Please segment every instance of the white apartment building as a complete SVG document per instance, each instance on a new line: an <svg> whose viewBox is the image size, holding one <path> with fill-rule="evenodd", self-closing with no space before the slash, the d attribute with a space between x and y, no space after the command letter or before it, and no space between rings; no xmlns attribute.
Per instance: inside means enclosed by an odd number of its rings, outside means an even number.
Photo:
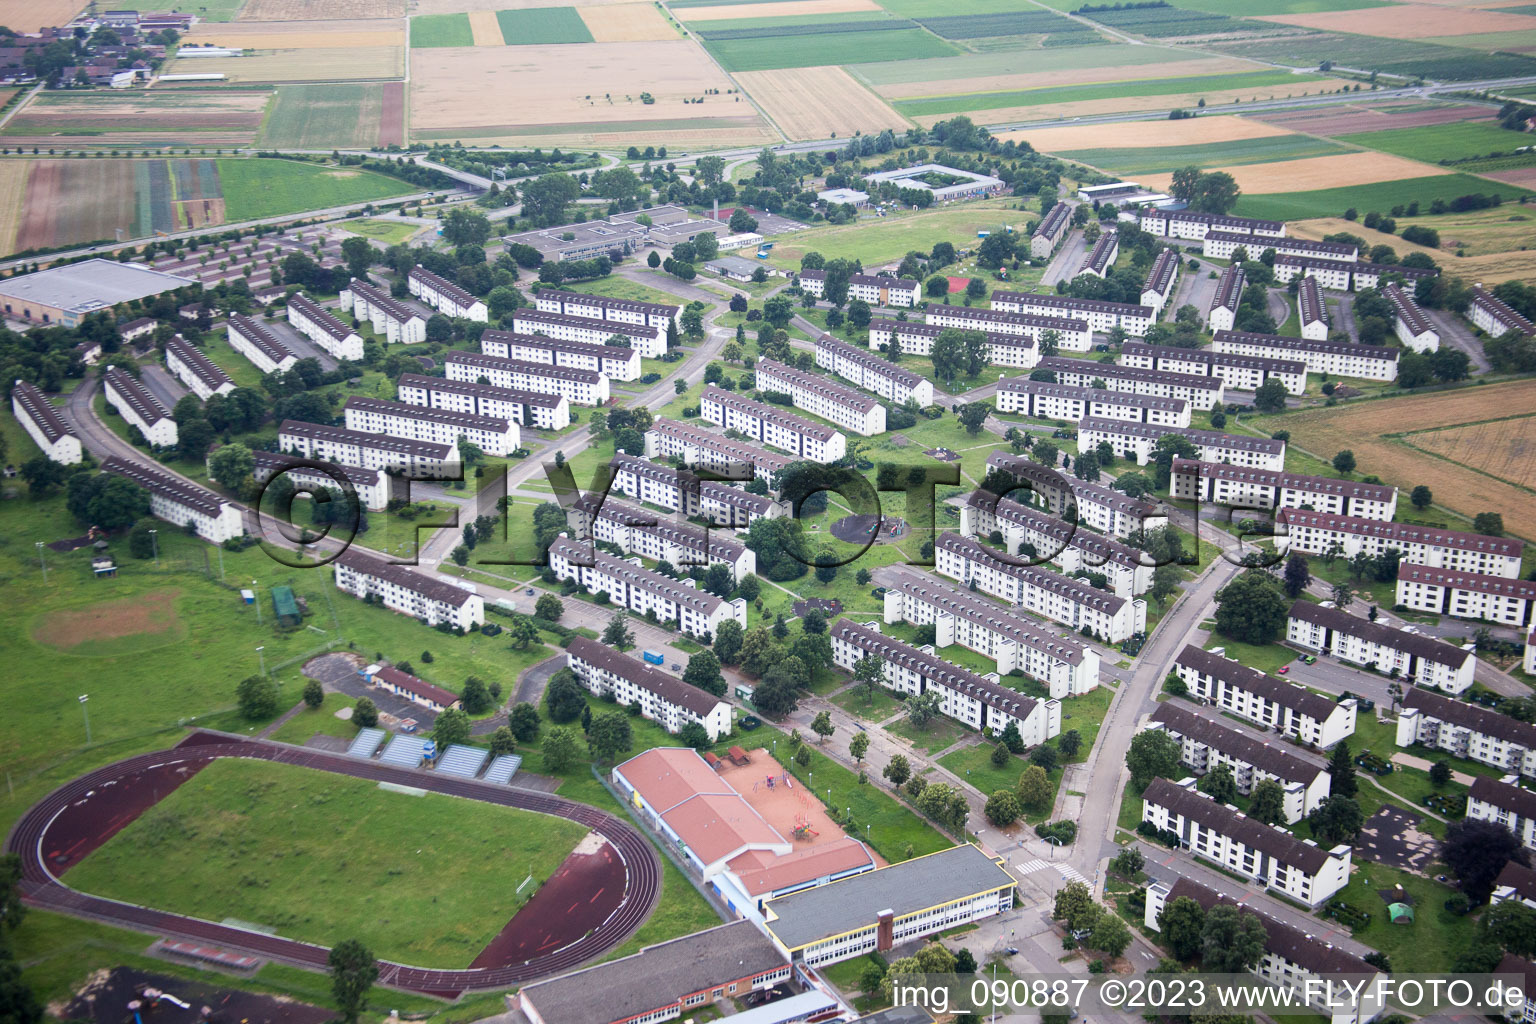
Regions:
<svg viewBox="0 0 1536 1024"><path fill-rule="evenodd" d="M1390 283L1381 290L1393 306L1395 331L1404 346L1418 352L1433 352L1439 349L1439 334L1417 303L1395 283Z"/></svg>
<svg viewBox="0 0 1536 1024"><path fill-rule="evenodd" d="M1181 744L1180 761L1201 776L1224 764L1231 770L1238 792L1248 797L1262 781L1273 781L1283 790L1283 818L1289 825L1298 822L1320 806L1330 794L1331 777L1322 764L1299 757L1281 739L1264 740L1192 708L1184 701L1174 700L1159 704L1143 726L1143 731L1164 731Z"/></svg>
<svg viewBox="0 0 1536 1024"><path fill-rule="evenodd" d="M1300 360L1271 358L1216 352L1209 349L1189 349L1149 345L1128 341L1122 345L1118 360L1119 365L1140 369L1214 377L1220 379L1226 389L1238 391L1254 391L1271 379L1280 379L1289 394L1298 395L1305 392L1307 384L1307 365Z"/></svg>
<svg viewBox="0 0 1536 1024"><path fill-rule="evenodd" d="M1356 269L1361 264L1328 259L1321 259L1291 255L1277 255L1273 268L1276 283L1288 284L1299 275L1306 279L1312 279L1324 290L1348 291Z"/></svg>
<svg viewBox="0 0 1536 1024"><path fill-rule="evenodd" d="M205 401L215 394L226 394L235 389L235 384L222 369L195 346L178 334L167 340L165 351L165 362L167 370L185 385L198 398Z"/></svg>
<svg viewBox="0 0 1536 1024"><path fill-rule="evenodd" d="M747 529L756 518L777 518L788 514L788 505L718 481L702 481L689 471L651 462L622 452L615 455L610 464L613 473L612 488L633 499L681 513L686 516L700 516L716 524L736 529Z"/></svg>
<svg viewBox="0 0 1536 1024"><path fill-rule="evenodd" d="M613 380L626 381L637 380L641 375L641 357L638 349L580 341L560 340L542 335L534 335L486 329L481 335L480 344L482 353L506 359L579 369L599 373Z"/></svg>
<svg viewBox="0 0 1536 1024"><path fill-rule="evenodd" d="M1273 244L1263 240L1283 238L1287 235L1284 222L1197 212L1190 210L1170 210L1153 207L1143 207L1140 212L1140 225L1142 229L1158 236L1202 241L1212 231L1249 236L1266 249ZM1261 250L1250 254L1257 259Z"/></svg>
<svg viewBox="0 0 1536 1024"><path fill-rule="evenodd" d="M264 374L287 370L297 362L297 356L286 348L266 326L257 319L237 313L230 313L226 326L228 344L247 359Z"/></svg>
<svg viewBox="0 0 1536 1024"><path fill-rule="evenodd" d="M1052 699L1079 696L1093 690L1099 683L1100 655L1090 645L1059 635L1021 614L907 566L896 565L885 569L884 621L888 624L905 622L920 626L932 624L935 629L935 647L942 650L955 643L993 660L1000 677L1018 672L1045 685Z"/></svg>
<svg viewBox="0 0 1536 1024"><path fill-rule="evenodd" d="M1028 457L1005 451L995 451L988 455L986 466L988 474L995 472L1006 473L1026 488L1001 495L1023 504L1034 505L1041 502L1052 515L1066 517L1070 508L1075 507L1077 521L1112 537L1125 539L1143 530L1155 529L1166 521L1154 503L1141 499L1135 499L1104 485L1082 481L1046 468ZM1032 495L1039 495L1038 503Z"/></svg>
<svg viewBox="0 0 1536 1024"><path fill-rule="evenodd" d="M1536 850L1536 793L1519 785L1517 775L1507 775L1497 782L1483 775L1475 777L1468 793L1466 811L1466 818L1496 823L1511 831L1527 850Z"/></svg>
<svg viewBox="0 0 1536 1024"><path fill-rule="evenodd" d="M1465 692L1473 684L1476 662L1472 652L1428 636L1351 615L1340 609L1298 600L1288 614L1287 639L1295 645L1318 651L1387 675L1408 680L1417 685L1456 695Z"/></svg>
<svg viewBox="0 0 1536 1024"><path fill-rule="evenodd" d="M1436 268L1407 267L1401 264L1377 264L1360 261L1350 265L1352 269L1352 287L1356 291L1368 288L1378 288L1383 281L1401 280L1411 285L1422 279L1438 277L1440 271Z"/></svg>
<svg viewBox="0 0 1536 1024"><path fill-rule="evenodd" d="M1524 630L1534 626L1532 612L1536 599L1536 582L1425 566L1403 561L1399 566L1395 601L1409 609L1468 619L1482 619Z"/></svg>
<svg viewBox="0 0 1536 1024"><path fill-rule="evenodd" d="M994 292L991 301L991 308L997 310L1087 320L1092 331L1107 332L1118 326L1131 336L1142 337L1156 319L1157 311L1147 306L1024 292Z"/></svg>
<svg viewBox="0 0 1536 1024"><path fill-rule="evenodd" d="M1403 695L1396 732L1396 746L1405 748L1416 744L1440 750L1524 777L1536 778L1536 727L1495 711L1419 688L1411 688Z"/></svg>
<svg viewBox="0 0 1536 1024"><path fill-rule="evenodd" d="M1045 331L1056 331L1058 348L1068 351L1088 352L1092 341L1092 330L1086 317L1069 315L1059 310L1043 313L1009 311L996 308L986 309L929 303L924 310L927 326L981 331L988 334L1012 335L1036 342ZM899 333L905 354L909 335L916 339L922 335L904 328ZM933 341L929 339L925 350L919 340L911 351L917 354L930 354Z"/></svg>
<svg viewBox="0 0 1536 1024"><path fill-rule="evenodd" d="M106 403L116 410L128 424L137 428L151 445L164 447L174 446L178 440L177 425L166 408L141 382L119 367L112 365L102 374L103 392Z"/></svg>
<svg viewBox="0 0 1536 1024"><path fill-rule="evenodd" d="M339 296L341 309L349 309L355 318L369 320L373 331L391 344L400 343L411 344L425 341L426 318L407 305L394 299L383 290L364 280L353 278Z"/></svg>
<svg viewBox="0 0 1536 1024"><path fill-rule="evenodd" d="M361 599L376 601L391 611L411 616L429 626L444 622L463 633L473 629L485 622L484 599L469 589L362 552L356 545L345 549L334 561L335 582L338 589Z"/></svg>
<svg viewBox="0 0 1536 1024"><path fill-rule="evenodd" d="M1029 612L1102 638L1106 643L1119 643L1146 628L1146 601L1123 598L1095 588L1082 580L1072 579L997 552L975 540L950 533L942 533L935 547L936 571L969 586L972 582L983 592L1016 605Z"/></svg>
<svg viewBox="0 0 1536 1024"><path fill-rule="evenodd" d="M1054 252L1055 248L1070 229L1073 209L1064 202L1058 201L1044 217L1031 238L1031 257L1036 258L1047 258Z"/></svg>
<svg viewBox="0 0 1536 1024"><path fill-rule="evenodd" d="M1358 261L1358 248L1352 244L1322 242L1290 237L1266 237L1258 240L1254 235L1237 232L1213 230L1204 235L1203 254L1207 257L1217 259L1231 259L1238 248L1246 249L1248 259L1258 259L1266 249L1274 249L1278 257L1284 255L1351 263Z"/></svg>
<svg viewBox="0 0 1536 1024"><path fill-rule="evenodd" d="M623 560L600 551L593 544L574 541L563 532L550 546L548 554L550 568L559 578L573 580L589 592L607 592L614 603L640 616L652 611L661 622L676 622L681 631L693 637L712 636L727 618L746 626L746 603L743 598L727 601L695 588L692 580L677 581L642 568L639 558Z"/></svg>
<svg viewBox="0 0 1536 1024"><path fill-rule="evenodd" d="M485 303L468 292L417 264L407 273L407 287L413 296L444 315L483 323L488 322L488 310Z"/></svg>
<svg viewBox="0 0 1536 1024"><path fill-rule="evenodd" d="M970 494L961 509L961 536L987 538L995 532L1002 535L1007 554L1027 555L1026 561L1048 560L1056 564L1067 574L1086 572L1103 574L1109 587L1118 597L1131 598L1145 592L1150 587L1154 564L1144 560L1144 553L1102 535L1081 528L1065 519L1029 507L1007 498L1000 498L981 488Z"/></svg>
<svg viewBox="0 0 1536 1024"><path fill-rule="evenodd" d="M534 296L537 310L578 317L611 321L667 329L669 323L676 323L682 308L676 305L630 300L545 288L537 291Z"/></svg>
<svg viewBox="0 0 1536 1024"><path fill-rule="evenodd" d="M690 722L700 723L713 743L731 732L732 704L601 643L582 636L574 636L566 648L567 666L587 689L597 695L611 694L620 706L639 705L641 716L655 722L674 735Z"/></svg>
<svg viewBox="0 0 1536 1024"><path fill-rule="evenodd" d="M1212 351L1305 362L1308 373L1325 373L1335 377L1346 377L1385 381L1396 380L1401 349L1322 340L1313 340L1257 333L1255 332L1216 332L1212 345Z"/></svg>
<svg viewBox="0 0 1536 1024"><path fill-rule="evenodd" d="M407 404L504 420L510 420L520 426L552 431L560 430L570 425L570 404L564 395L506 388L416 374L402 374L397 381L397 399Z"/></svg>
<svg viewBox="0 0 1536 1024"><path fill-rule="evenodd" d="M1121 365L1058 356L1044 357L1038 361L1036 368L1052 371L1057 384L1090 388L1097 381L1102 381L1110 391L1182 400L1199 410L1211 409L1223 404L1225 386L1221 378L1198 374L1172 373L1159 370L1147 370Z"/></svg>
<svg viewBox="0 0 1536 1024"><path fill-rule="evenodd" d="M850 673L865 656L882 663L884 687L906 697L930 692L940 695L942 713L976 731L990 728L996 736L1013 723L1026 746L1036 746L1061 732L1061 703L1054 698L1041 701L1003 686L995 672L983 677L939 658L931 646L918 648L882 634L878 622L857 623L848 618L840 618L830 627L834 665Z"/></svg>
<svg viewBox="0 0 1536 1024"><path fill-rule="evenodd" d="M1221 274L1207 314L1206 327L1211 331L1232 329L1242 296L1245 283L1245 274L1240 264L1232 264L1225 268Z"/></svg>
<svg viewBox="0 0 1536 1024"><path fill-rule="evenodd" d="M648 459L681 457L685 466L697 470L702 469L729 476L735 467L751 467L753 478L765 480L772 489L777 475L795 460L767 450L759 445L747 444L684 422L665 418L656 418L645 435L645 455Z"/></svg>
<svg viewBox="0 0 1536 1024"><path fill-rule="evenodd" d="M197 536L211 543L219 544L244 534L244 521L240 508L208 490L190 483L168 472L110 455L101 462L101 471L127 479L143 487L149 493L151 514L157 518L184 528L190 525Z"/></svg>
<svg viewBox="0 0 1536 1024"><path fill-rule="evenodd" d="M613 544L626 554L637 554L654 561L666 561L685 574L691 567L721 564L730 569L733 580L739 580L756 570L755 553L740 543L727 531L702 527L621 501L611 495L584 492L567 510L567 522L575 538Z"/></svg>
<svg viewBox="0 0 1536 1024"><path fill-rule="evenodd" d="M1479 284L1473 288L1473 299L1466 314L1473 324L1491 337L1497 338L1511 331L1526 335L1536 334L1536 325L1514 310Z"/></svg>
<svg viewBox="0 0 1536 1024"><path fill-rule="evenodd" d="M911 400L922 408L933 404L933 384L922 376L824 333L816 342L815 358L817 365L894 404L902 405Z"/></svg>
<svg viewBox="0 0 1536 1024"><path fill-rule="evenodd" d="M513 331L527 334L543 334L553 339L600 344L615 336L628 339L632 347L644 358L660 358L667 350L667 329L662 326L596 318L575 316L524 307L513 312Z"/></svg>
<svg viewBox="0 0 1536 1024"><path fill-rule="evenodd" d="M1353 849L1345 843L1326 850L1310 840L1300 840L1287 830L1262 823L1198 791L1193 777L1175 783L1163 778L1154 778L1144 791L1142 820L1161 830L1177 832L1181 846L1194 854L1314 909L1348 884Z"/></svg>
<svg viewBox="0 0 1536 1024"><path fill-rule="evenodd" d="M1180 265L1180 259L1178 253L1168 247L1160 251L1147 275L1140 298L1141 305L1154 309L1160 315L1171 295Z"/></svg>
<svg viewBox="0 0 1536 1024"><path fill-rule="evenodd" d="M445 376L448 380L470 383L486 383L502 389L559 395L574 405L605 406L611 398L609 378L597 372L502 358L481 353L453 350L444 355Z"/></svg>
<svg viewBox="0 0 1536 1024"><path fill-rule="evenodd" d="M251 453L254 461L253 479L262 485L278 475L282 475L292 482L298 492L310 488L323 488L344 493L343 480L352 486L360 504L369 511L383 511L391 498L389 475L379 470L326 462L323 467L311 466L307 460L280 452L253 449Z"/></svg>
<svg viewBox="0 0 1536 1024"><path fill-rule="evenodd" d="M1102 231L1085 256L1076 276L1091 275L1101 279L1105 278L1117 260L1119 249L1118 231L1111 229Z"/></svg>
<svg viewBox="0 0 1536 1024"><path fill-rule="evenodd" d="M14 416L48 459L66 465L72 465L83 461L81 441L70 429L58 411L41 391L27 381L15 380L12 391L12 408Z"/></svg>
<svg viewBox="0 0 1536 1024"><path fill-rule="evenodd" d="M278 443L282 451L320 461L339 463L419 479L433 480L458 479L461 472L461 462L457 446L410 440L338 427L286 420L279 427Z"/></svg>
<svg viewBox="0 0 1536 1024"><path fill-rule="evenodd" d="M1229 435L1214 431L1171 428L1092 418L1079 422L1079 450L1095 449L1099 443L1107 440L1119 458L1135 459L1141 465L1148 465L1158 439L1168 433L1179 433L1194 444L1202 460L1214 462L1227 461L1235 465L1278 470L1284 466L1285 442L1239 435Z"/></svg>
<svg viewBox="0 0 1536 1024"><path fill-rule="evenodd" d="M930 355L937 338L947 328L941 325L909 321L874 319L869 326L870 350L924 356ZM1034 366L1039 356L1036 341L1024 335L982 331L985 338L985 359L990 364L1028 369ZM966 330L979 329L972 327L960 328ZM1086 325L1079 322L1083 328L1086 335Z"/></svg>
<svg viewBox="0 0 1536 1024"><path fill-rule="evenodd" d="M1320 341L1328 339L1330 321L1326 304L1316 279L1309 277L1303 279L1299 286L1296 298L1302 339Z"/></svg>
<svg viewBox="0 0 1536 1024"><path fill-rule="evenodd" d="M1312 692L1299 684L1285 681L1248 667L1217 652L1187 644L1175 660L1175 670L1193 696L1215 705L1219 708L1293 738L1305 746L1328 747L1354 734L1358 702L1353 698L1336 701Z"/></svg>
<svg viewBox="0 0 1536 1024"><path fill-rule="evenodd" d="M822 464L835 462L846 455L846 439L843 434L825 426L780 410L776 407L739 396L710 384L705 387L701 397L701 416L705 421L729 430L734 430L760 442Z"/></svg>
<svg viewBox="0 0 1536 1024"><path fill-rule="evenodd" d="M456 445L461 438L493 457L506 457L521 446L519 426L508 419L493 418L393 401L354 395L347 398L344 407L346 429L446 445Z"/></svg>
<svg viewBox="0 0 1536 1024"><path fill-rule="evenodd" d="M364 356L363 338L353 329L345 325L327 309L300 293L296 293L288 298L286 315L289 324L335 358L339 360L361 361Z"/></svg>
<svg viewBox="0 0 1536 1024"><path fill-rule="evenodd" d="M1395 516L1398 490L1392 486L1175 458L1171 468L1171 495L1176 498L1246 509L1296 508L1388 522Z"/></svg>
<svg viewBox="0 0 1536 1024"><path fill-rule="evenodd" d="M832 422L851 432L864 436L871 436L885 432L886 408L873 398L817 374L803 371L771 359L760 358L755 365L757 390L789 395L795 407Z"/></svg>
<svg viewBox="0 0 1536 1024"><path fill-rule="evenodd" d="M1372 558L1394 548L1401 552L1403 561L1426 567L1515 579L1520 575L1524 542L1513 539L1324 513L1290 510L1283 517L1290 548L1312 554L1325 554L1336 544L1341 556L1348 559L1363 551Z"/></svg>
<svg viewBox="0 0 1536 1024"><path fill-rule="evenodd" d="M1191 413L1189 403L1182 399L1167 398L1046 382L1020 377L998 381L995 397L998 413L1053 420L1077 421L1089 417L1179 427L1190 427Z"/></svg>
<svg viewBox="0 0 1536 1024"><path fill-rule="evenodd" d="M847 296L849 300L860 299L874 306L914 308L921 303L921 284L915 280L888 276L853 274L848 279ZM808 269L800 271L797 277L802 290L819 298L825 295L826 274L824 270Z"/></svg>

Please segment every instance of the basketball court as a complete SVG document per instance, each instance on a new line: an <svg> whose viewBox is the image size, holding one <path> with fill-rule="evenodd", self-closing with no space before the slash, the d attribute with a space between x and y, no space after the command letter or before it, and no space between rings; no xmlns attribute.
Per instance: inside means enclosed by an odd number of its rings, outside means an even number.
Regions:
<svg viewBox="0 0 1536 1024"><path fill-rule="evenodd" d="M811 794L800 780L789 774L765 748L748 751L749 764L737 766L728 758L721 759L717 772L770 826L793 843L796 852L828 845L845 837L844 830L831 819L823 802L827 794L823 789L819 798ZM886 862L871 848L869 852L878 866L885 866Z"/></svg>

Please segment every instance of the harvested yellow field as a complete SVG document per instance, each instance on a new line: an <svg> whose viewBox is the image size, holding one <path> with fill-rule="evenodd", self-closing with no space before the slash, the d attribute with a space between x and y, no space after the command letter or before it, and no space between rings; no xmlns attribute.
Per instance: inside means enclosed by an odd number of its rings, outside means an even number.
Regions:
<svg viewBox="0 0 1536 1024"><path fill-rule="evenodd" d="M947 96L1112 82L1175 78L1253 71L1259 67L1251 62L1230 58L1201 58L1151 64L1084 68L890 84L879 87L877 91L890 99L906 99ZM1156 122L1173 132L1183 125L1193 126L1203 122L1204 117L1181 122Z"/></svg>
<svg viewBox="0 0 1536 1024"><path fill-rule="evenodd" d="M474 46L503 46L505 42L495 11L482 10L469 12L467 16L472 30Z"/></svg>
<svg viewBox="0 0 1536 1024"><path fill-rule="evenodd" d="M1267 163L1210 168L1209 171L1223 171L1232 175L1246 194L1270 194L1352 186L1450 173L1447 169L1387 154L1362 152ZM1139 176L1139 180L1149 188L1167 189L1173 175L1164 173Z"/></svg>
<svg viewBox="0 0 1536 1024"><path fill-rule="evenodd" d="M410 15L425 15L455 13L472 13L489 8L493 10L514 10L549 7L570 7L605 6L636 2L636 0L497 0L493 3L488 0L407 0Z"/></svg>
<svg viewBox="0 0 1536 1024"><path fill-rule="evenodd" d="M1400 237L1364 227L1357 221L1350 221L1340 217L1330 217L1288 222L1289 233L1303 239L1322 240L1326 235L1341 232L1351 233L1364 239L1369 247L1383 244L1390 246L1401 256L1414 252L1423 253L1438 261L1442 260L1445 255L1442 251L1405 241Z"/></svg>
<svg viewBox="0 0 1536 1024"><path fill-rule="evenodd" d="M0 161L0 254L7 254L15 251L15 242L27 180L32 162L19 160Z"/></svg>
<svg viewBox="0 0 1536 1024"><path fill-rule="evenodd" d="M323 3L317 3L313 0L247 0L239 15L239 21L274 21L337 20L348 21L374 19L396 19L405 17L405 0L327 0Z"/></svg>
<svg viewBox="0 0 1536 1024"><path fill-rule="evenodd" d="M1480 469L1496 478L1536 490L1536 414L1518 418L1412 433L1408 439L1417 448L1440 456L1454 463Z"/></svg>
<svg viewBox="0 0 1536 1024"><path fill-rule="evenodd" d="M186 36L186 43L260 50L404 46L405 42L404 23L396 18L355 21L317 21L238 23L200 23Z"/></svg>
<svg viewBox="0 0 1536 1024"><path fill-rule="evenodd" d="M815 67L738 73L734 76L790 141L850 136L859 130L867 133L908 127L906 120L877 96L858 83L840 66Z"/></svg>
<svg viewBox="0 0 1536 1024"><path fill-rule="evenodd" d="M657 7L649 3L627 3L598 8L592 7L578 9L578 13L587 26L595 42L637 42L671 40L679 38L678 30Z"/></svg>
<svg viewBox="0 0 1536 1024"><path fill-rule="evenodd" d="M1452 251L1464 250L1472 257L1509 252L1529 245L1532 235L1536 233L1536 214L1524 207L1508 204L1495 208L1428 217L1398 218L1399 229L1411 225L1419 225L1432 228L1439 232L1442 248Z"/></svg>
<svg viewBox="0 0 1536 1024"><path fill-rule="evenodd" d="M1292 85L1242 89L1218 90L1154 96L1126 96L1093 100L1041 104L960 112L980 123L1005 123L1011 121L1029 121L1145 110L1160 110L1176 107L1195 107L1202 99L1212 108L1235 101L1248 102L1252 99L1280 99L1337 91L1352 83L1334 79L1321 79ZM956 115L950 114L919 115L915 120L926 127ZM998 133L1001 138L1017 137L1020 133ZM1171 126L1176 122L1158 121Z"/></svg>
<svg viewBox="0 0 1536 1024"><path fill-rule="evenodd" d="M676 12L680 18L687 22L715 20L735 20L764 17L779 17L872 11L880 10L879 6L870 0L785 0L781 2L748 3L732 5L706 6L680 9Z"/></svg>
<svg viewBox="0 0 1536 1024"><path fill-rule="evenodd" d="M0 0L0 25L4 25L17 33L36 33L40 28L65 26L87 5L83 0Z"/></svg>
<svg viewBox="0 0 1536 1024"><path fill-rule="evenodd" d="M394 79L402 77L404 72L404 46L388 47L328 48L305 49L293 48L279 49L242 57L222 58L176 59L167 66L166 73L223 72L231 82L338 82Z"/></svg>
<svg viewBox="0 0 1536 1024"><path fill-rule="evenodd" d="M1263 20L1328 31L1363 34L1396 39L1416 39L1473 34L1511 32L1536 29L1536 19L1526 15L1501 13L1497 11L1419 3L1392 6L1388 17L1378 8L1285 15L1264 16Z"/></svg>
<svg viewBox="0 0 1536 1024"><path fill-rule="evenodd" d="M1293 134L1285 129L1239 116L1204 117L1175 121L1146 121L1059 127L1001 133L1004 140L1027 141L1040 152L1061 152L1092 149L1155 148L1220 143Z"/></svg>
<svg viewBox="0 0 1536 1024"><path fill-rule="evenodd" d="M1348 232L1364 238L1370 246L1389 245L1401 257L1415 251L1428 255L1459 276L1491 285L1508 280L1528 281L1536 277L1536 251L1520 249L1528 244L1533 231L1530 214L1514 212L1507 208L1479 212L1494 215L1474 228L1458 228L1455 221L1474 215L1449 215L1412 221L1431 227L1441 233L1441 248L1437 250L1405 241L1400 237L1365 228L1358 223L1338 218L1322 218L1290 222L1289 229L1296 237L1317 240L1335 232ZM1463 243L1471 256L1459 258L1451 256Z"/></svg>

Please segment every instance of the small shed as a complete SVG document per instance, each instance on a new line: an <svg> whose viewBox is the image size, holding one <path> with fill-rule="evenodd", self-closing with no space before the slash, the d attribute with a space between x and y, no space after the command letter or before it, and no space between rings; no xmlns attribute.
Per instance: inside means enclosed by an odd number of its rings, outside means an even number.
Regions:
<svg viewBox="0 0 1536 1024"><path fill-rule="evenodd" d="M746 751L739 746L732 745L728 750L728 755L731 761L737 766L743 766L750 763L750 758Z"/></svg>
<svg viewBox="0 0 1536 1024"><path fill-rule="evenodd" d="M287 586L273 586L271 593L274 614L277 621L284 626L295 627L300 626L302 619L302 615L298 604L291 588Z"/></svg>

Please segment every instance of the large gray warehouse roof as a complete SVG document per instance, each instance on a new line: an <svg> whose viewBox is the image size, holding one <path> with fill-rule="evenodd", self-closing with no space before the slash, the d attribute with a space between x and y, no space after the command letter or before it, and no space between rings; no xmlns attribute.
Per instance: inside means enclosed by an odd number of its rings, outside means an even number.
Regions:
<svg viewBox="0 0 1536 1024"><path fill-rule="evenodd" d="M160 272L143 266L102 259L93 259L25 275L0 282L0 296L37 303L58 309L82 313L196 284L194 280Z"/></svg>

